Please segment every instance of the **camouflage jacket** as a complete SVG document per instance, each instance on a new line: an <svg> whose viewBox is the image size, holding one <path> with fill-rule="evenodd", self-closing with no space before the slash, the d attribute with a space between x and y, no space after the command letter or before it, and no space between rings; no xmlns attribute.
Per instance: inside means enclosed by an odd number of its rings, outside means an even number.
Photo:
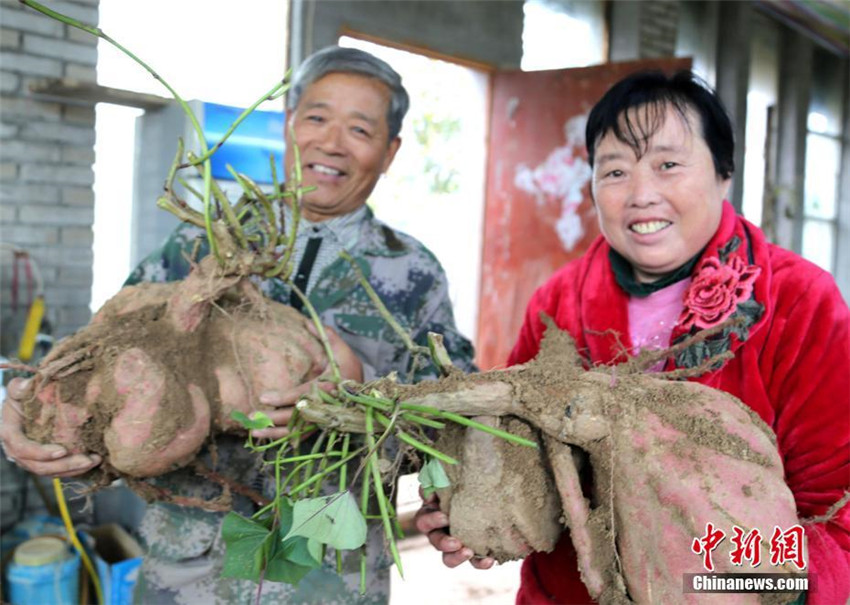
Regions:
<svg viewBox="0 0 850 605"><path fill-rule="evenodd" d="M257 587L252 582L220 578L224 549L219 532L222 515L168 504L149 505L139 531L148 549L136 590L135 603L254 603ZM454 364L465 371L474 371L472 344L457 331L448 295L447 279L437 259L420 242L379 222L369 210L360 226L360 238L349 251L392 315L418 344L426 345L427 331L440 332ZM334 328L363 362L366 380L396 371L400 380L419 380L434 376L431 366L411 368L412 359L404 344L373 306L350 264L341 257L324 268L307 296L324 323ZM343 574L338 575L331 561L306 576L297 587L268 582L263 585L263 603L387 603L389 596L389 561L379 527L370 522L368 544L368 587L366 596L358 595L359 557L355 552L343 557ZM196 248L201 256L207 253L202 230L186 224L179 226L163 246L147 257L133 272L126 283L174 281L184 278L190 270L189 259ZM241 439L219 437L216 442L217 470L259 486L258 458L243 449ZM219 494L186 469L159 478L160 483L175 493L209 499ZM260 288L272 299L286 303L290 295L289 287L278 279L259 281ZM237 501L236 508L250 513L250 504Z"/></svg>

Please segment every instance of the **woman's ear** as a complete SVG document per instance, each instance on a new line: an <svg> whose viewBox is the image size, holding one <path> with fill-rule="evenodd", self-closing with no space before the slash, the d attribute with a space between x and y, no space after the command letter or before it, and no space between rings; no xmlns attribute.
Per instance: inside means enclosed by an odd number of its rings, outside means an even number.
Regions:
<svg viewBox="0 0 850 605"><path fill-rule="evenodd" d="M722 194L722 200L727 200L728 198L732 183L732 176L724 179L718 177L721 181L720 185Z"/></svg>

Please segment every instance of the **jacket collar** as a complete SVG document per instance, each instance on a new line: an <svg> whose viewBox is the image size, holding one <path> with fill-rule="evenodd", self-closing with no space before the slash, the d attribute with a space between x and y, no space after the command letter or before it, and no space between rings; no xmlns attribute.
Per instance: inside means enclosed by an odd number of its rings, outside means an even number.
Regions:
<svg viewBox="0 0 850 605"><path fill-rule="evenodd" d="M601 235L587 252L583 261L587 265L582 273L585 277L582 284L576 284L580 289L581 324L584 328L579 348L586 347L590 359L597 363L608 364L623 361L634 348L629 334L628 307L629 297L617 283L615 275L608 258L610 247ZM761 271L754 284L753 299L764 308L758 319L748 328L748 338L763 327L772 311L768 295L771 277L769 271L767 243L761 231L741 217L737 216L733 207L728 201L724 201L720 225L696 264L692 277L696 276L705 258L718 257L722 252L734 247L726 256L735 255L741 257L746 264L760 267ZM730 339L731 351L736 351L744 342L733 333ZM672 334L671 343L685 336L685 330L678 325ZM731 245L737 237L737 247Z"/></svg>
<svg viewBox="0 0 850 605"><path fill-rule="evenodd" d="M365 213L360 224L360 233L356 245L348 251L360 268L365 278L369 280L372 270L367 257L398 257L409 253L410 249L395 233L391 228L375 218L371 209L364 205ZM338 258L324 269L310 295L310 300L319 314L333 307L346 298L360 285L359 279L348 261L342 258Z"/></svg>

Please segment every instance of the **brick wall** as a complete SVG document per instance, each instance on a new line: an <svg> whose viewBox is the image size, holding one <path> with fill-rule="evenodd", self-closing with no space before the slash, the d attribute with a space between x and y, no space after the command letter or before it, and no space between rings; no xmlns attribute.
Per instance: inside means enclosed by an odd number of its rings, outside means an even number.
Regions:
<svg viewBox="0 0 850 605"><path fill-rule="evenodd" d="M43 78L71 78L82 81L96 82L96 39L89 34L52 20L12 0L0 0L0 123L0 241L27 251L39 266L44 282L48 316L55 336L66 335L88 322L92 275L93 171L95 131L95 114L93 105L72 105L61 102L38 100L29 91L30 82ZM18 336L24 310L12 311L10 255L4 248L0 265L0 312L3 324L5 356ZM49 2L51 8L90 24L98 24L98 0L68 0ZM19 296L26 303L26 290L22 285Z"/></svg>
<svg viewBox="0 0 850 605"><path fill-rule="evenodd" d="M43 78L71 78L84 81L96 82L96 38L54 21L20 4L17 0L0 0L0 243L0 353L8 358L16 355L28 302L26 279L21 265L17 310L12 305L12 256L6 245L25 250L37 264L44 281L48 318L57 337L73 332L90 320L89 306L92 281L92 244L95 119L94 107L38 100L29 93L30 82ZM49 479L41 479L42 490L33 489L35 479L0 457L0 515L3 530L27 515L44 512L42 493L52 503L52 488ZM98 23L98 0L49 1L50 8L92 24ZM81 514L82 500L71 503L72 514L80 520L88 520L92 513Z"/></svg>

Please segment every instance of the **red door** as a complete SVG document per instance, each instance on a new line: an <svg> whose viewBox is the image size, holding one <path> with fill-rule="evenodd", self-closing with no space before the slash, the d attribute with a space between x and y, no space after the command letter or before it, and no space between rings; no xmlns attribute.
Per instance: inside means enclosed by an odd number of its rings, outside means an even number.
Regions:
<svg viewBox="0 0 850 605"><path fill-rule="evenodd" d="M483 370L504 365L521 325L526 305L533 292L559 267L582 254L599 232L589 190L590 170L584 145L584 127L589 110L611 85L629 73L644 69L660 69L666 72L690 68L691 59L661 59L622 63L612 63L586 68L532 72L498 72L493 75L484 226L484 242L476 350L478 366Z"/></svg>

